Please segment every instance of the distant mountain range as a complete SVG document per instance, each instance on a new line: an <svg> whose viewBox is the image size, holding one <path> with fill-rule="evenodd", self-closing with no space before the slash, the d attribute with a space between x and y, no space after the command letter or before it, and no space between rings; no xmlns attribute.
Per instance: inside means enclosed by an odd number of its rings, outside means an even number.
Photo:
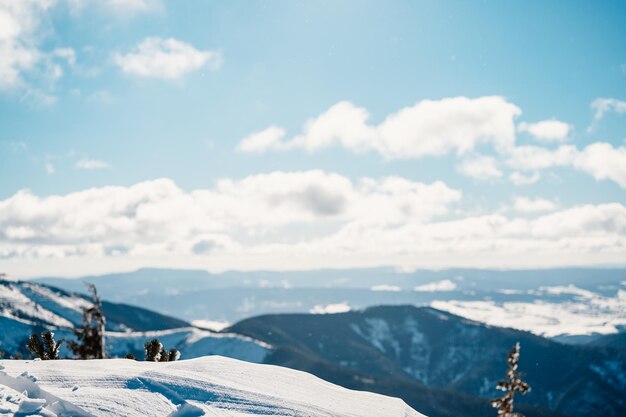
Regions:
<svg viewBox="0 0 626 417"><path fill-rule="evenodd" d="M145 309L123 304L103 302L107 319L107 344L111 355L122 356L130 352L141 358L144 342L156 336L168 347L181 349L183 359L215 354L251 361L284 366L305 371L342 386L399 397L415 408L431 417L484 417L494 413L487 400L500 394L494 389L496 381L504 376L506 353L517 340L522 344L521 368L534 390L526 397L518 399L520 410L530 417L596 416L616 417L626 415L626 353L621 335L604 336L585 346L564 345L526 332L489 326L427 307L399 306L376 307L339 314L291 314L267 315L245 319L218 333L193 327L187 322ZM29 334L47 328L54 329L58 338L71 338L73 326L80 323L82 307L90 305L87 296L32 282L0 280L0 349L8 353L24 352L24 343Z"/></svg>
<svg viewBox="0 0 626 417"><path fill-rule="evenodd" d="M132 304L187 320L211 320L231 323L255 315L278 313L332 312L362 309L378 305L406 305L432 306L472 319L494 325L517 328L571 343L586 343L598 337L626 329L626 269L612 268L569 268L538 270L494 270L454 269L437 271L421 270L409 273L398 272L390 268L275 272L228 272L217 274L193 270L144 269L133 272L89 277L79 279L43 278L36 281L73 291L84 291L84 282L95 282L103 297L114 302Z"/></svg>

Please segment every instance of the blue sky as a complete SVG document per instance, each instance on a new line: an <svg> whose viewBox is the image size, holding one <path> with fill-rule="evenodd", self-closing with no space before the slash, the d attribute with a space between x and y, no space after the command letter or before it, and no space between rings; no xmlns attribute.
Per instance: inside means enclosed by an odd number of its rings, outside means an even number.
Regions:
<svg viewBox="0 0 626 417"><path fill-rule="evenodd" d="M418 2L414 1L240 2L132 0L0 0L0 57L0 189L0 269L29 276L48 270L71 274L158 265L204 267L210 269L274 269L392 265L402 268L470 265L507 267L623 263L626 248L626 31L624 2ZM134 195L137 184L149 184L145 199L159 214L148 227L173 227L176 239L157 235L144 242L139 217L105 210L99 219L52 219L54 209L68 213L89 210L89 202L107 198L107 186L117 186L118 193ZM460 245L429 265L431 243L415 240L422 227L453 227L444 222L497 221L517 231L483 235L485 246ZM215 227L178 229L167 208L178 198L192 198L199 224L215 220ZM384 221L351 208L381 194L388 198L380 212L408 214ZM247 152L241 141L272 126L285 133ZM362 234L405 244L378 257L376 247L360 247ZM242 214L223 219L223 211L267 205L267 215L291 219L282 221ZM439 182L462 196L439 199L414 187ZM404 109L411 113L387 135L381 126ZM354 255L324 261L333 244ZM195 202L194 189L206 192L220 201ZM284 262L295 244L302 245L302 259ZM473 241L474 232L462 231L447 242ZM503 251L501 262L490 260L490 241ZM307 131L324 113L333 121L319 124L317 136ZM96 194L78 202L67 196L89 189ZM110 232L82 238L79 234L100 226ZM408 183L391 191L385 179L394 177ZM335 175L352 184L339 191ZM368 114L363 123L349 119L356 114ZM120 205L138 205L116 194ZM551 253L543 260L533 260L535 253ZM544 227L554 232L549 237L535 230ZM356 144L348 137L363 128ZM157 179L170 181L163 191ZM361 185L365 177L378 185ZM404 227L403 235L388 234Z"/></svg>

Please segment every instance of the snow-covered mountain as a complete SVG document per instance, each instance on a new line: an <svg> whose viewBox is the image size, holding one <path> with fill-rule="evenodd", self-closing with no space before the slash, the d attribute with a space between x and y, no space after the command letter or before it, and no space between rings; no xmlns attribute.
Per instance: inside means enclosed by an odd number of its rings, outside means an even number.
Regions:
<svg viewBox="0 0 626 417"><path fill-rule="evenodd" d="M210 273L206 271L151 269L75 279L43 279L38 281L75 291L83 291L83 281L95 282L105 299L140 306L188 320L213 320L232 323L245 318L262 314L356 310L378 305L428 305L488 324L515 328L573 343L588 342L599 336L626 330L626 268L569 268L534 270L496 270L454 269L434 271L420 270L408 273L386 268L367 269L270 272L266 271Z"/></svg>
<svg viewBox="0 0 626 417"><path fill-rule="evenodd" d="M543 407L544 411L532 410L524 413L531 416L548 415L552 412L581 417L600 415L604 417L621 417L626 415L626 350L619 348L567 345L521 331L490 326L427 307L397 306L384 306L346 313L321 315L301 314L268 315L250 318L234 325L229 330L271 343L274 349L266 362L311 372L332 382L355 389L366 389L381 393L393 392L412 406L419 404L421 411L434 416L457 415L479 416L488 415L479 401L456 399L465 402L464 411L449 410L449 404L436 398L437 389L447 389L481 398L485 407L488 399L497 397L496 382L504 376L506 352L517 342L521 342L520 370L526 373L533 392L515 402ZM431 389L424 393L424 384Z"/></svg>
<svg viewBox="0 0 626 417"><path fill-rule="evenodd" d="M186 359L212 354L217 354L254 362L262 362L270 350L268 345L245 336L229 333L218 333L193 327L184 321L156 313L152 311L127 305L103 302L103 307L107 320L107 349L110 355L124 357L128 352L143 358L143 344L152 338L158 337L167 348L178 348ZM54 330L57 339L69 339L73 337L73 328L82 321L82 308L92 305L87 296L44 285L22 281L0 280L0 350L6 355L26 354L25 343L30 334L47 329ZM62 356L68 354L66 350L61 351Z"/></svg>
<svg viewBox="0 0 626 417"><path fill-rule="evenodd" d="M212 416L237 417L254 416L361 417L424 417L399 399L366 392L353 391L332 384L306 373L275 366L254 364L216 356L166 363L139 362L125 359L81 361L0 361L0 389L0 415L79 417L127 417L164 416L179 417Z"/></svg>

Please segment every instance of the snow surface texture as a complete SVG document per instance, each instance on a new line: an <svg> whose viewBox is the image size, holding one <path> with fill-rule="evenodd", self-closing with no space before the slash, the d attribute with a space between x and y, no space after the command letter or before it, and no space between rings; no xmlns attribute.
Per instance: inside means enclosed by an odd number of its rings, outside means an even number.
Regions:
<svg viewBox="0 0 626 417"><path fill-rule="evenodd" d="M206 416L241 417L247 416L334 417L419 417L423 415L411 409L402 400L366 392L353 391L332 384L306 373L276 366L252 364L217 356L167 363L138 362L124 359L82 361L0 361L0 416L14 415L58 417L114 416L133 417L156 416L183 417Z"/></svg>

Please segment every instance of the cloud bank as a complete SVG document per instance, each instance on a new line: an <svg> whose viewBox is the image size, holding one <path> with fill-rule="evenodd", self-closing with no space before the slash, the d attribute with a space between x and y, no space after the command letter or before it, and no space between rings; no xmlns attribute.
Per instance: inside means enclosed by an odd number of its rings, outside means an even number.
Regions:
<svg viewBox="0 0 626 417"><path fill-rule="evenodd" d="M451 152L462 154L472 150L480 143L490 143L503 150L514 145L515 135L514 119L522 112L518 107L508 102L503 97L491 96L474 99L463 97L448 98L440 100L423 100L410 107L403 108L387 116L383 122L377 125L367 123L370 116L367 110L346 101L337 103L321 114L307 121L300 134L286 140L286 130L276 126L254 133L243 139L238 148L242 151L259 152L270 150L285 150L299 148L312 152L333 146L339 146L358 153L374 150L389 159L406 159L445 154Z"/></svg>
<svg viewBox="0 0 626 417"><path fill-rule="evenodd" d="M316 269L326 267L361 267L391 265L401 268L470 266L491 267L531 267L564 265L621 264L626 254L626 207L618 203L575 206L561 209L551 206L549 215L540 212L549 208L541 200L517 201L523 217L500 214L466 214L459 209L463 193L440 182L426 184L399 177L364 178L354 181L338 174L315 170L298 172L273 172L236 179L222 179L210 188L185 192L169 179L142 182L128 187L100 187L63 195L39 196L27 191L21 191L0 202L0 270L22 275L67 274L77 275L98 270L102 272L145 266L196 267L214 270L235 269Z"/></svg>
<svg viewBox="0 0 626 417"><path fill-rule="evenodd" d="M462 175L479 180L493 180L507 177L515 185L535 184L541 177L540 171L557 167L568 167L589 174L597 180L611 180L626 189L626 147L613 145L605 142L595 142L581 149L573 145L560 144L557 148L533 145L521 145L517 143L516 132L526 132L539 141L545 143L564 142L572 132L572 125L553 119L532 123L522 122L516 128L515 119L522 114L520 108L497 95L477 98L457 97L435 100L424 100L390 114L379 125L369 124L369 111L346 101L340 102L305 123L300 134L288 138L287 129L274 125L244 137L237 146L239 152L258 153L299 149L315 152L335 145L355 153L376 152L387 159L416 159L454 154L461 159L455 169ZM613 99L598 99L593 102L597 121L608 111L626 113L626 102ZM493 151L493 155L484 154L483 148Z"/></svg>

